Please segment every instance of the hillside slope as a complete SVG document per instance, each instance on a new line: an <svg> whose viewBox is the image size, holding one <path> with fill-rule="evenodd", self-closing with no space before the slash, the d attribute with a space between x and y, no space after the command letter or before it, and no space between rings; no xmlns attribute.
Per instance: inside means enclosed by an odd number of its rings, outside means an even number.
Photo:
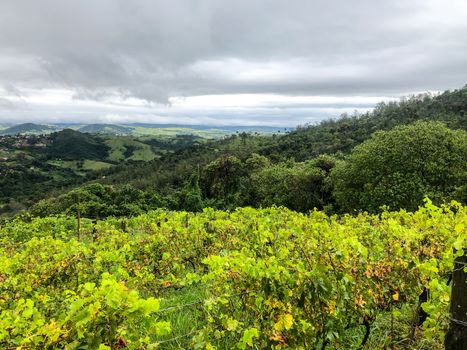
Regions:
<svg viewBox="0 0 467 350"><path fill-rule="evenodd" d="M48 149L47 147L47 152L48 156L67 160L79 160L83 159L104 160L108 155L108 148L102 140L97 137L93 137L89 135L70 129L65 129L52 135L52 143Z"/></svg>
<svg viewBox="0 0 467 350"><path fill-rule="evenodd" d="M53 132L53 131L57 129L53 126L36 124L32 123L22 123L24 124L20 124L12 126L2 130L0 130L0 135L6 135L27 134L44 134Z"/></svg>
<svg viewBox="0 0 467 350"><path fill-rule="evenodd" d="M338 119L324 121L317 125L300 127L283 137L277 138L277 142L271 144L261 152L265 154L292 157L300 161L315 157L320 154L334 154L338 152L348 153L352 148L366 140L375 132L381 130L389 130L396 126L410 124L420 120L435 121L440 121L450 128L467 130L467 85L461 89L450 91L434 96L427 94L409 97L398 102L380 103L372 111L362 114L356 114L352 116L344 115Z"/></svg>

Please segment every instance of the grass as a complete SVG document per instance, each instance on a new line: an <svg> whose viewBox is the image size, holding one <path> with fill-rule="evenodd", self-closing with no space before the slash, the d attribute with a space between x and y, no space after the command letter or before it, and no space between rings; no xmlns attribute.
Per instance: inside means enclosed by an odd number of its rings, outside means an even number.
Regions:
<svg viewBox="0 0 467 350"><path fill-rule="evenodd" d="M116 162L122 161L128 159L140 161L149 161L155 158L156 154L152 150L150 146L144 143L138 141L131 137L117 136L119 137L110 137L105 141L106 145L110 147L109 155L107 158L109 161ZM129 157L125 157L125 153L128 148L134 148L133 154Z"/></svg>
<svg viewBox="0 0 467 350"><path fill-rule="evenodd" d="M401 314L396 318L391 316L392 312L388 311L380 314L371 325L371 332L367 342L362 349L361 345L365 331L364 326L349 328L342 337L339 348L343 350L385 350L389 349L394 350L442 350L443 346L439 341L427 339L424 335L421 326L416 330L413 344L407 344L407 337L411 328L411 324L416 306L409 304L404 304L397 310ZM167 287L167 291L161 294L161 305L160 320L169 321L171 325L172 333L160 338L161 348L166 349L185 349L193 347L192 340L193 336L206 325L203 300L207 297L203 286L181 288L178 290ZM219 349L231 349L236 348L236 344L224 338L225 343L216 343L215 338L210 341ZM335 349L328 345L326 349Z"/></svg>
<svg viewBox="0 0 467 350"><path fill-rule="evenodd" d="M404 304L399 309L395 309L401 314L396 317L392 317L392 312L388 311L380 314L371 325L369 338L362 350L385 350L389 349L396 350L442 350L444 347L440 342L434 339L429 339L424 336L422 327L417 327L415 333L414 339L412 344L408 344L408 336L410 332L416 306L411 304ZM344 336L341 346L342 349L359 349L361 345L366 329L362 326L355 328L349 329Z"/></svg>
<svg viewBox="0 0 467 350"><path fill-rule="evenodd" d="M204 323L204 314L202 302L205 300L205 292L203 288L197 287L183 288L178 291L168 288L166 293L162 293L161 312L161 319L170 322L172 331L169 335L160 338L161 348L166 349L183 349L190 348L191 340L195 333L203 327Z"/></svg>
<svg viewBox="0 0 467 350"><path fill-rule="evenodd" d="M49 160L48 163L55 166L63 168L67 168L74 169L76 168L76 161L71 161L53 160Z"/></svg>
<svg viewBox="0 0 467 350"><path fill-rule="evenodd" d="M85 160L83 165L83 169L92 171L97 170L107 169L113 166L112 165L112 164L104 162L91 160Z"/></svg>
<svg viewBox="0 0 467 350"><path fill-rule="evenodd" d="M48 163L55 166L72 170L73 171L78 174L83 175L85 171L92 171L105 169L109 168L113 165L106 162L91 160L84 160L82 167L78 167L79 161L50 160Z"/></svg>
<svg viewBox="0 0 467 350"><path fill-rule="evenodd" d="M143 147L134 151L132 156L129 159L137 161L148 161L153 160L156 156L156 154L154 153L149 145L141 144Z"/></svg>

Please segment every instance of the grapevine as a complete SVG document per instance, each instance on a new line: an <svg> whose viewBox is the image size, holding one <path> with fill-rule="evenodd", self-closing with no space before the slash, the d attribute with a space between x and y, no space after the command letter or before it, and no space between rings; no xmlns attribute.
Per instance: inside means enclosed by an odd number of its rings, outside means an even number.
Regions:
<svg viewBox="0 0 467 350"><path fill-rule="evenodd" d="M441 345L449 319L448 308L450 297L448 281L454 258L464 254L467 219L466 208L455 202L439 208L427 201L424 207L413 213L404 210L373 215L367 214L331 216L316 210L306 214L276 207L263 209L241 208L231 212L206 209L201 213L177 212L157 210L136 217L123 219L110 218L96 223L82 219L80 241L76 236L76 219L66 216L11 220L0 227L0 347L8 349L40 348L75 349L141 349L182 347L214 349L285 348L303 349L344 347L347 330L366 326L365 343L376 318L386 314L397 320L403 307L415 308L424 289L429 291L429 299L420 306L428 315L423 326L423 337ZM186 333L178 329L181 313L192 315ZM196 291L197 298L179 302L191 291Z"/></svg>

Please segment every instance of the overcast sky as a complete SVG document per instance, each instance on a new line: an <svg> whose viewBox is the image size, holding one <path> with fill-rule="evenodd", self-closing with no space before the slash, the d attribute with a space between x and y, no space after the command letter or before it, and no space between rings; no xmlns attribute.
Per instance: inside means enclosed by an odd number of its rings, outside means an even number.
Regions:
<svg viewBox="0 0 467 350"><path fill-rule="evenodd" d="M122 123L135 122L290 126L313 122L356 110L362 111L372 108L377 102L396 99L403 95L431 90L436 91L461 87L467 83L467 0L189 0L76 0L0 0L0 123L39 122L113 122Z"/></svg>

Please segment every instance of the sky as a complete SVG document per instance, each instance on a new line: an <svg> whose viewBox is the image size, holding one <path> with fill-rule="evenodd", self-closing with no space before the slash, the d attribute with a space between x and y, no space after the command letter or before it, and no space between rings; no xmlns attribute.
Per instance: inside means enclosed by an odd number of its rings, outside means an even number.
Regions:
<svg viewBox="0 0 467 350"><path fill-rule="evenodd" d="M20 123L24 122L129 123L139 122L217 125L252 125L297 126L337 117L344 113L363 112L371 109L378 102L395 100L414 93L460 88L467 83L467 0L355 0L112 0L84 0L74 1L52 0L1 0L0 5L0 123Z"/></svg>

